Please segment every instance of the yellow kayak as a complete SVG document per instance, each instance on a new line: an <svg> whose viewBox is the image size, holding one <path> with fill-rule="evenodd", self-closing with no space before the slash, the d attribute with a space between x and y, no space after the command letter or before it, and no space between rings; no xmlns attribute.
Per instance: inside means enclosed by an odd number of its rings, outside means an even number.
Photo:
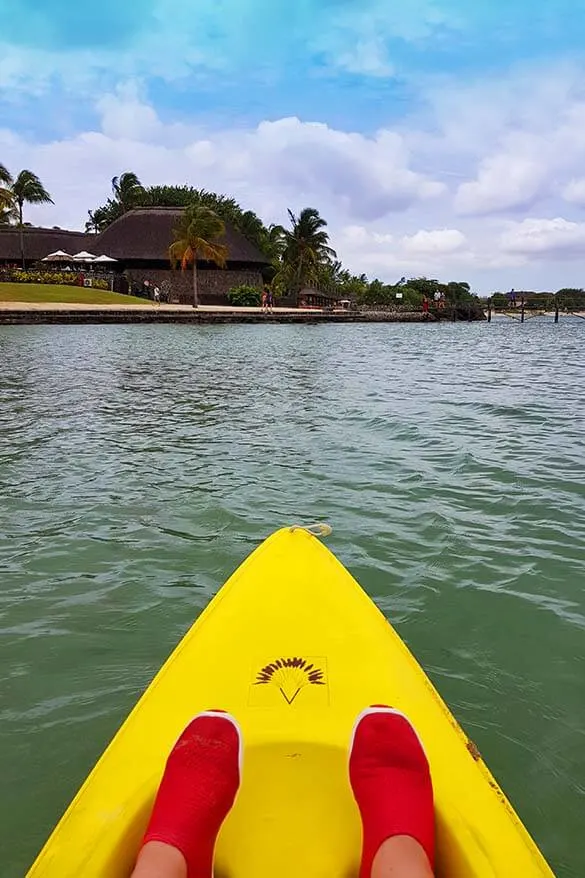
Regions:
<svg viewBox="0 0 585 878"><path fill-rule="evenodd" d="M29 872L29 878L127 878L133 866L166 759L181 731L198 712L212 708L226 709L238 719L245 742L243 782L234 808L222 828L216 851L216 874L225 878L329 878L358 875L362 828L348 780L348 746L355 716L370 704L388 704L407 714L417 729L430 761L436 804L438 875L453 878L531 878L554 875L479 756L404 643L353 578L323 544L304 528L278 530L239 567L191 628L137 704L81 788Z"/></svg>

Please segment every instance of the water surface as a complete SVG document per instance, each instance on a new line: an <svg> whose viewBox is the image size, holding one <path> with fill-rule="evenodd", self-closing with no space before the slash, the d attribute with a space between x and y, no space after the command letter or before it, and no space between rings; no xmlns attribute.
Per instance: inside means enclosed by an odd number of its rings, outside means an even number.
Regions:
<svg viewBox="0 0 585 878"><path fill-rule="evenodd" d="M535 319L526 324L299 326L0 326L0 803L2 876L21 877L68 801L147 682L219 585L261 538L282 524L326 519L335 527L329 543L407 640L482 753L560 877L585 876L582 828L585 823L585 322Z"/></svg>

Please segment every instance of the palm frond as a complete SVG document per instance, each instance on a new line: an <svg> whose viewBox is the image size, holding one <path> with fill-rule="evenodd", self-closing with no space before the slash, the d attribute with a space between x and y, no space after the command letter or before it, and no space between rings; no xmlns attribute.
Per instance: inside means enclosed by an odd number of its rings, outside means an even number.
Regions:
<svg viewBox="0 0 585 878"><path fill-rule="evenodd" d="M6 167L0 162L0 182L9 186L12 184L13 180L12 176Z"/></svg>
<svg viewBox="0 0 585 878"><path fill-rule="evenodd" d="M48 203L54 203L49 193L45 188L37 175L30 170L24 169L18 175L12 184L11 189L15 200L18 204L29 203L35 204Z"/></svg>

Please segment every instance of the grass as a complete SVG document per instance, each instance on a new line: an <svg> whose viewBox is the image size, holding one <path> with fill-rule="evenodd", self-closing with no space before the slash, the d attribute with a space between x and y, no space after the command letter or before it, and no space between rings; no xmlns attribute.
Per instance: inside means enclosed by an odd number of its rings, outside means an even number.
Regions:
<svg viewBox="0 0 585 878"><path fill-rule="evenodd" d="M89 288L61 285L25 283L0 283L0 302L55 303L71 303L105 305L147 305L150 300L128 295L124 295L107 291Z"/></svg>

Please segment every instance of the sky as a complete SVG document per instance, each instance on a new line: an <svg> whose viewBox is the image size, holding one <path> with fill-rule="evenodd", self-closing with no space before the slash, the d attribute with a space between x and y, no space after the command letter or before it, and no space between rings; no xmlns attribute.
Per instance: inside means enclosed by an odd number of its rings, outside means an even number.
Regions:
<svg viewBox="0 0 585 878"><path fill-rule="evenodd" d="M270 223L287 221L287 208L317 207L328 222L333 245L347 268L391 283L406 275L469 281L479 294L510 289L554 290L566 286L585 287L585 2L579 0L449 0L225 0L0 0L0 161L14 172L28 167L40 176L56 204L29 208L26 219L38 225L83 228L89 210L105 202L114 175L134 170L145 185L183 183L231 195Z"/></svg>

